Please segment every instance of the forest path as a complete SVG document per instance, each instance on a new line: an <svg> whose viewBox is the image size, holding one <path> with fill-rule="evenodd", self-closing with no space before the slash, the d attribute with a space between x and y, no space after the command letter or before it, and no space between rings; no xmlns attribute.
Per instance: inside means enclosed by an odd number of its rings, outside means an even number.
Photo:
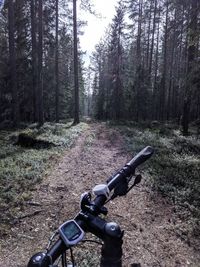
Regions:
<svg viewBox="0 0 200 267"><path fill-rule="evenodd" d="M30 256L46 247L49 236L64 220L72 218L76 214L79 209L79 201L81 193L90 190L97 184L103 182L112 174L126 163L130 156L124 153L124 143L123 138L116 129L109 128L103 123L90 125L88 130L83 133L78 139L75 146L70 150L66 151L58 164L50 175L44 178L42 183L33 191L33 201L41 204L37 206L26 205L24 214L31 214L38 210L38 215L21 219L12 229L10 237L5 240L1 241L0 254L0 267L25 267ZM138 188L134 189L125 197L119 198L113 201L108 205L109 211L109 219L120 224L121 228L125 230L123 250L124 248L124 267L134 262L140 262L143 267L179 267L192 266L196 267L200 266L200 256L190 247L179 239L173 229L175 224L178 224L178 219L173 211L173 207L166 203L164 199L158 195L152 194L151 189L146 186L144 181ZM149 179L146 174L144 180Z"/></svg>

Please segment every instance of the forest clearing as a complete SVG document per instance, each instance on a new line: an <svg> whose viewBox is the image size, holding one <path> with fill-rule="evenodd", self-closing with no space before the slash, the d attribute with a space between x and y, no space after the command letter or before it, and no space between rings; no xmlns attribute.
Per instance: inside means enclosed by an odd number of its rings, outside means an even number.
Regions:
<svg viewBox="0 0 200 267"><path fill-rule="evenodd" d="M118 222L125 232L123 248L123 255L124 267L134 262L139 262L144 266L163 266L172 267L199 266L200 259L199 246L200 239L199 224L199 211L198 207L200 186L199 179L200 160L199 156L200 142L192 137L183 137L178 130L173 130L168 127L164 128L148 128L130 124L117 125L110 123L82 123L77 126L70 127L70 124L46 124L40 129L26 129L22 132L34 134L40 139L48 140L49 138L59 146L55 147L34 149L29 147L24 148L13 145L14 140L13 133L9 135L3 133L7 143L1 151L1 178L6 172L8 190L4 186L4 180L0 178L1 188L1 212L3 220L1 223L0 266L19 267L25 267L30 256L46 247L50 236L65 220L73 218L79 210L79 204L81 193L92 189L96 184L104 182L107 178L126 163L134 154L147 145L153 146L155 150L153 157L139 169L143 177L142 183L137 187L128 193L127 197L121 197L111 202L108 206L108 220ZM81 266L98 266L99 256L99 250L96 244L79 246L75 252L75 258L83 261ZM17 179L18 183L13 183L12 179ZM28 169L29 176L25 175Z"/></svg>

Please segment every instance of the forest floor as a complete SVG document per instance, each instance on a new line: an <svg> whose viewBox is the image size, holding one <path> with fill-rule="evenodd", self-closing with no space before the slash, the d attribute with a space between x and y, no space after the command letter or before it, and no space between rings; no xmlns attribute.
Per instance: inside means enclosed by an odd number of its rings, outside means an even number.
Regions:
<svg viewBox="0 0 200 267"><path fill-rule="evenodd" d="M12 226L10 231L0 242L0 267L25 267L30 256L46 247L48 239L53 232L60 224L66 220L74 217L79 209L79 202L81 193L91 190L97 183L102 183L112 174L118 169L122 167L132 156L123 148L126 146L124 136L114 127L109 127L104 123L93 123L79 135L73 147L66 150L50 174L46 175L40 183L31 191L31 202L27 203L23 208L23 215ZM123 248L123 258L124 266L128 266L134 262L140 262L143 267L184 267L189 266L196 267L200 266L200 254L198 249L193 246L179 235L176 230L176 226L181 224L183 219L177 214L174 205L172 204L159 194L152 190L150 183L145 181L150 181L150 172L143 171L143 182L125 197L118 198L108 204L109 211L108 220L117 222L125 232ZM96 251L96 244L91 250L91 246L82 245L78 250L78 255L87 257L85 264L79 266L97 266L98 254L93 252Z"/></svg>

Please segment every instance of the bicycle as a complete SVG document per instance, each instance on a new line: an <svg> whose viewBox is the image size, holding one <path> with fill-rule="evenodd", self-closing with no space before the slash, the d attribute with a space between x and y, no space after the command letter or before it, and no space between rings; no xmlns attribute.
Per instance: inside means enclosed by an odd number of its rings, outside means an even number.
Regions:
<svg viewBox="0 0 200 267"><path fill-rule="evenodd" d="M67 221L61 225L54 235L50 239L49 244L45 252L40 252L32 256L28 263L27 267L58 267L59 261L60 261L62 267L67 267L66 252L69 249L71 253L71 266L75 266L72 248L79 243L84 241L83 238L86 232L90 232L91 233L103 241L101 252L100 267L122 267L122 255L123 231L121 230L119 225L114 222L107 222L101 215L107 216L108 211L105 206L109 201L119 196L124 196L135 186L140 183L142 178L141 174L135 175L135 169L141 164L151 157L154 151L152 147L148 146L142 150L121 169L108 179L105 184L96 185L93 190L95 197L93 201L90 191L81 195L81 200L80 205L81 211L76 215L74 219ZM59 235L59 239L52 244L54 239L56 235ZM133 176L135 176L134 181L130 184ZM141 266L139 265L131 265L134 266Z"/></svg>

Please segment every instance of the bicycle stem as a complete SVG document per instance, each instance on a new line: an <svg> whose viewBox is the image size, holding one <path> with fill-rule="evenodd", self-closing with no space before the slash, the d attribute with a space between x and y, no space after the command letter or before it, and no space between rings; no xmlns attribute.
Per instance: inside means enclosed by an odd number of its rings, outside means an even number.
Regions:
<svg viewBox="0 0 200 267"><path fill-rule="evenodd" d="M113 222L107 222L103 219L101 217L92 215L89 213L79 213L79 214L76 219L83 229L90 232L96 236L103 240L103 244L101 252L101 257L100 266L103 267L121 267L122 265L122 252L123 236L123 232L120 228L119 225ZM81 226L81 222L83 223Z"/></svg>
<svg viewBox="0 0 200 267"><path fill-rule="evenodd" d="M104 243L102 247L101 254L101 259L100 266L103 267L121 267L122 265L122 254L123 234L123 230L122 232L120 228L116 223L110 222L112 223L107 223L105 230L106 234L104 239Z"/></svg>

